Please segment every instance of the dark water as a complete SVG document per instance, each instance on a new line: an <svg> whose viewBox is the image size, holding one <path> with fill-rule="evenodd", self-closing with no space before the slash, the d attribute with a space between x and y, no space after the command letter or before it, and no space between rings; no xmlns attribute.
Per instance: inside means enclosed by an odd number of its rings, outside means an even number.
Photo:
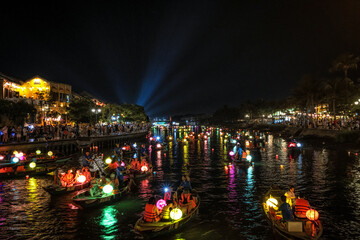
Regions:
<svg viewBox="0 0 360 240"><path fill-rule="evenodd" d="M332 150L325 148L315 148L306 143L302 152L291 156L286 148L287 144L283 139L266 135L267 144L255 157L253 167L243 168L236 167L225 169L229 162L228 153L229 149L219 131L215 129L208 140L191 140L186 143L173 141L164 151L151 151L151 157L156 173L153 177L139 182L137 191L128 196L124 200L113 205L97 209L85 210L78 209L70 200L73 195L57 198L52 197L40 187L52 183L52 177L34 178L27 180L4 180L4 193L0 193L0 239L142 239L132 231L133 226L143 210L146 200L154 194L161 195L164 186L177 186L182 174L190 173L193 188L198 189L201 199L200 213L191 221L176 232L157 237L156 239L195 239L199 240L212 239L275 239L270 227L262 215L260 199L272 184L276 184L285 189L291 184L295 185L297 193L301 192L319 212L324 228L323 239L360 239L360 162L356 151L349 152L343 149ZM183 132L176 130L176 137L183 136Z"/></svg>

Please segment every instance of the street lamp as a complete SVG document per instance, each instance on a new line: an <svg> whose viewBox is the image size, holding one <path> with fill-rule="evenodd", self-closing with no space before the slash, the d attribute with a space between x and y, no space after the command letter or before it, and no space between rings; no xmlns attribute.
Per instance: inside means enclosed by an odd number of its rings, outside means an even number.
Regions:
<svg viewBox="0 0 360 240"><path fill-rule="evenodd" d="M96 123L97 121L97 114L101 112L101 109L94 109L94 108L91 110L94 114L95 112L96 118Z"/></svg>

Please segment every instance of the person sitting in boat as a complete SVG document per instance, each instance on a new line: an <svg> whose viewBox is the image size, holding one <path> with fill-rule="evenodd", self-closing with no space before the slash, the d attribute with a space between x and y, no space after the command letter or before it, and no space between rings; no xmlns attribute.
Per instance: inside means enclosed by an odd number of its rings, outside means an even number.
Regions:
<svg viewBox="0 0 360 240"><path fill-rule="evenodd" d="M145 207L145 211L143 219L147 222L158 222L160 219L160 214L158 209L156 206L156 201L155 197L150 197L149 201L148 202Z"/></svg>
<svg viewBox="0 0 360 240"><path fill-rule="evenodd" d="M284 202L280 205L279 209L282 213L283 220L286 221L290 221L294 220L294 216L291 208L289 204L289 203L286 202L287 198L285 195L282 195L281 197L281 201Z"/></svg>
<svg viewBox="0 0 360 240"><path fill-rule="evenodd" d="M141 155L141 157L147 157L148 156L147 151L144 144L141 145L141 151L140 149Z"/></svg>
<svg viewBox="0 0 360 240"><path fill-rule="evenodd" d="M186 214L190 212L191 212L192 209L196 207L196 203L194 198L192 196L188 188L185 188L181 194L180 196L179 203L179 204L182 208L183 213Z"/></svg>
<svg viewBox="0 0 360 240"><path fill-rule="evenodd" d="M116 143L116 145L113 151L114 151L114 155L118 157L121 157L122 150L119 144L120 143Z"/></svg>
<svg viewBox="0 0 360 240"><path fill-rule="evenodd" d="M70 186L73 185L74 180L74 176L71 169L65 174L64 179L64 180L66 184L66 186Z"/></svg>
<svg viewBox="0 0 360 240"><path fill-rule="evenodd" d="M190 179L190 177L188 176L183 175L182 178L182 180L178 189L182 189L187 188L191 190L192 190Z"/></svg>
<svg viewBox="0 0 360 240"><path fill-rule="evenodd" d="M83 167L90 167L90 162L91 162L93 158L90 153L89 151L86 151L84 156L82 162Z"/></svg>
<svg viewBox="0 0 360 240"><path fill-rule="evenodd" d="M289 191L286 192L285 195L287 199L286 200L287 204L288 202L291 208L294 204L296 199L294 191L295 191L295 189L293 185L292 184L289 188Z"/></svg>
<svg viewBox="0 0 360 240"><path fill-rule="evenodd" d="M86 181L90 181L91 179L91 172L90 172L88 167L84 167L82 170L82 176L83 174L86 178Z"/></svg>
<svg viewBox="0 0 360 240"><path fill-rule="evenodd" d="M175 208L174 202L171 200L167 200L166 203L167 204L162 210L161 214L160 214L163 221L171 221L170 217L170 213L173 208Z"/></svg>

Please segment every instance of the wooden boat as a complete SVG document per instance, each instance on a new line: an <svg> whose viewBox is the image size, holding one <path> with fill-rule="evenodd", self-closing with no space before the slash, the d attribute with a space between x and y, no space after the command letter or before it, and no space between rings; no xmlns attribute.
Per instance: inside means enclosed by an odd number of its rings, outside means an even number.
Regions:
<svg viewBox="0 0 360 240"><path fill-rule="evenodd" d="M120 190L114 190L114 193L110 195L104 194L95 196L91 196L89 188L80 191L74 196L73 200L75 203L83 208L87 208L109 204L117 201L121 199L121 198L127 191L127 187L125 187Z"/></svg>
<svg viewBox="0 0 360 240"><path fill-rule="evenodd" d="M5 163L0 166L0 179L11 178L20 178L24 177L28 175L30 177L32 176L45 175L56 170L57 168L62 166L62 165L66 164L66 162L72 158L68 157L64 157L66 158L62 158L56 159L51 162L43 163L39 162L41 163L36 162L36 167L34 168L30 168L29 165L30 161L23 162L19 162L15 164L4 165Z"/></svg>
<svg viewBox="0 0 360 240"><path fill-rule="evenodd" d="M154 223L145 222L142 217L138 219L134 227L134 231L139 234L144 235L150 235L152 236L178 229L180 227L190 221L192 217L198 213L198 211L200 204L200 199L201 198L197 197L198 199L197 206L193 209L192 209L190 213L184 216L180 219L178 220L166 221L152 222Z"/></svg>
<svg viewBox="0 0 360 240"><path fill-rule="evenodd" d="M43 189L53 196L57 196L76 191L82 190L89 187L90 185L90 181L88 181L82 184L75 184L71 186L67 187L63 187L59 185L55 184L47 186L48 187L43 187Z"/></svg>
<svg viewBox="0 0 360 240"><path fill-rule="evenodd" d="M294 221L283 221L281 211L277 211L267 205L267 201L270 197L275 199L279 202L278 207L281 203L281 197L286 192L281 190L276 186L272 186L268 192L265 195L262 201L263 211L269 224L273 227L274 231L281 236L286 239L319 239L323 232L323 228L320 220L311 221L306 218L299 218L295 217Z"/></svg>

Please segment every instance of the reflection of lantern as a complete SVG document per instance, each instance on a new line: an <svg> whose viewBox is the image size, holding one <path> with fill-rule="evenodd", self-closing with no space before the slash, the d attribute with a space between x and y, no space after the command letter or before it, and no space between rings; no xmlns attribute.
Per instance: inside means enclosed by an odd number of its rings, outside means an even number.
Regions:
<svg viewBox="0 0 360 240"><path fill-rule="evenodd" d="M274 198L269 198L266 202L267 206L270 207L274 208L277 207L278 201Z"/></svg>
<svg viewBox="0 0 360 240"><path fill-rule="evenodd" d="M160 210L161 210L167 205L165 200L163 199L159 199L156 204L156 207Z"/></svg>
<svg viewBox="0 0 360 240"><path fill-rule="evenodd" d="M318 210L317 212L315 209L309 209L306 213L306 217L310 220L314 221L318 220L319 216Z"/></svg>
<svg viewBox="0 0 360 240"><path fill-rule="evenodd" d="M35 168L36 167L36 163L35 162L31 162L29 165L30 168Z"/></svg>
<svg viewBox="0 0 360 240"><path fill-rule="evenodd" d="M182 213L181 209L177 208L175 208L171 210L170 214L170 218L174 220L178 220L182 217Z"/></svg>
<svg viewBox="0 0 360 240"><path fill-rule="evenodd" d="M110 157L105 160L106 164L111 164L112 160Z"/></svg>
<svg viewBox="0 0 360 240"><path fill-rule="evenodd" d="M34 152L38 155L39 155L41 154L41 150L36 150L36 152Z"/></svg>
<svg viewBox="0 0 360 240"><path fill-rule="evenodd" d="M103 192L107 194L111 193L113 191L113 187L112 186L108 184L109 185L105 185L103 188Z"/></svg>
<svg viewBox="0 0 360 240"><path fill-rule="evenodd" d="M144 172L148 171L148 167L145 165L141 167L141 171Z"/></svg>
<svg viewBox="0 0 360 240"><path fill-rule="evenodd" d="M77 179L77 182L82 183L84 183L86 181L86 177L84 175L80 175Z"/></svg>
<svg viewBox="0 0 360 240"><path fill-rule="evenodd" d="M51 151L49 151L48 154L48 156L51 156L49 157L53 156L53 152Z"/></svg>

